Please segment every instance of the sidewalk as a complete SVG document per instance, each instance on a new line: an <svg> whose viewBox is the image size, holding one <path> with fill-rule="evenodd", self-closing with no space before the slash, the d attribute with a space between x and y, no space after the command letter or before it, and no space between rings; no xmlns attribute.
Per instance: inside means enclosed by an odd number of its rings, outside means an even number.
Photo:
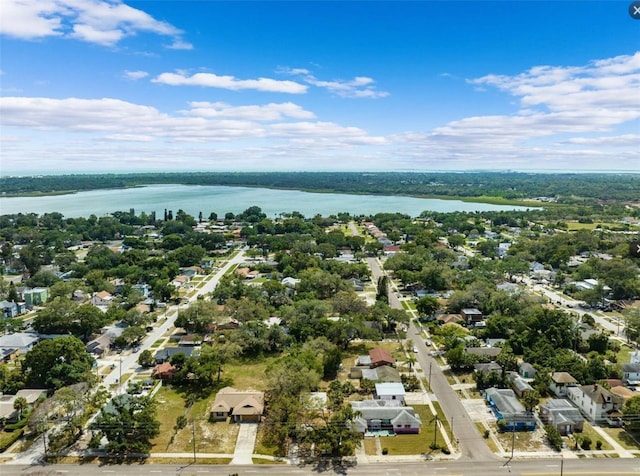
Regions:
<svg viewBox="0 0 640 476"><path fill-rule="evenodd" d="M614 439L601 428L597 426L592 425L592 427L606 442L610 444L619 455L620 458L635 458L634 454L630 451L624 448Z"/></svg>

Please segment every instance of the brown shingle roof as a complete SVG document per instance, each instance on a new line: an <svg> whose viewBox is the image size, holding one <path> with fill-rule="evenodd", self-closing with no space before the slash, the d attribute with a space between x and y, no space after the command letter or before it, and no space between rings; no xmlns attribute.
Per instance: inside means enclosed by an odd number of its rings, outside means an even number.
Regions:
<svg viewBox="0 0 640 476"><path fill-rule="evenodd" d="M373 366L387 364L391 365L395 364L395 360L392 356L390 352L386 349L378 347L369 351L369 355Z"/></svg>

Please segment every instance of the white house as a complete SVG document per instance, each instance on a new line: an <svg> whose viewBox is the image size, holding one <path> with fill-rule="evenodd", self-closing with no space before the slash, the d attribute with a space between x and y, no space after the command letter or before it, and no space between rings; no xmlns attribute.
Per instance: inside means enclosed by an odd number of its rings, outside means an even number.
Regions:
<svg viewBox="0 0 640 476"><path fill-rule="evenodd" d="M554 372L551 377L550 389L553 394L559 397L563 397L567 395L567 389L578 384L577 380L567 372Z"/></svg>
<svg viewBox="0 0 640 476"><path fill-rule="evenodd" d="M404 406L406 392L402 383L394 382L386 382L382 383L375 383L375 394L377 399L385 401L397 401Z"/></svg>
<svg viewBox="0 0 640 476"><path fill-rule="evenodd" d="M104 291L94 293L91 299L91 304L97 307L103 308L107 308L113 303L114 297L108 291Z"/></svg>
<svg viewBox="0 0 640 476"><path fill-rule="evenodd" d="M595 384L593 385L588 385L571 387L567 388L567 396L573 403L586 417L589 420L596 423L608 423L612 425L620 425L620 408L622 404L622 398L614 394L600 385Z"/></svg>
<svg viewBox="0 0 640 476"><path fill-rule="evenodd" d="M622 366L623 379L627 385L640 385L640 363L627 363Z"/></svg>
<svg viewBox="0 0 640 476"><path fill-rule="evenodd" d="M397 405L393 402L378 400L366 400L350 402L353 409L358 415L354 420L354 430L364 433L371 431L387 431L400 434L414 434L419 433L421 424L420 416L415 412L415 408Z"/></svg>

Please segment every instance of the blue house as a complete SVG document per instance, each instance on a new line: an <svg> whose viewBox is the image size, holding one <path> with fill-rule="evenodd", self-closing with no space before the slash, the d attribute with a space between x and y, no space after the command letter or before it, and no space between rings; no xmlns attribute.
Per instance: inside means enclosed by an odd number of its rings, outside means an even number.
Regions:
<svg viewBox="0 0 640 476"><path fill-rule="evenodd" d="M513 390L509 389L504 389L490 388L485 391L485 397L497 419L498 422L503 421L505 425L504 428L507 431L533 431L536 427L535 417L532 412L527 412L524 407L517 398Z"/></svg>

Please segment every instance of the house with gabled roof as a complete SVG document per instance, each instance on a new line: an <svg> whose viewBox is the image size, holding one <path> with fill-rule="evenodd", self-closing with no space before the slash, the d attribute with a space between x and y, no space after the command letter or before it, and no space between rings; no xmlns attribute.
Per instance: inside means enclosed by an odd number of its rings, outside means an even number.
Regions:
<svg viewBox="0 0 640 476"><path fill-rule="evenodd" d="M551 376L550 391L555 395L559 397L563 397L567 395L567 390L569 387L578 386L578 381L572 376L566 372L553 372Z"/></svg>
<svg viewBox="0 0 640 476"><path fill-rule="evenodd" d="M380 431L387 431L399 434L415 434L419 433L421 425L421 420L419 415L415 412L414 408L400 405L396 402L392 402L377 400L365 400L363 401L355 401L350 403L356 415L354 422L354 429L361 433Z"/></svg>
<svg viewBox="0 0 640 476"><path fill-rule="evenodd" d="M102 308L108 308L114 301L114 296L110 293L106 291L99 292L93 293L91 300L91 304L97 307Z"/></svg>
<svg viewBox="0 0 640 476"><path fill-rule="evenodd" d="M222 421L229 418L234 422L259 422L263 416L264 410L264 392L256 391L240 391L230 387L225 387L219 391L210 409L210 419L213 421Z"/></svg>
<svg viewBox="0 0 640 476"><path fill-rule="evenodd" d="M633 386L640 385L640 363L626 363L622 365L623 380L626 384Z"/></svg>
<svg viewBox="0 0 640 476"><path fill-rule="evenodd" d="M372 369L383 365L395 366L395 360L392 355L390 351L381 347L376 348L372 349L368 352L370 359Z"/></svg>
<svg viewBox="0 0 640 476"><path fill-rule="evenodd" d="M380 382L393 382L398 383L402 382L402 380L399 372L396 368L385 365L373 369L369 368L365 368L361 369L360 376L359 378Z"/></svg>
<svg viewBox="0 0 640 476"><path fill-rule="evenodd" d="M613 393L601 385L596 384L592 385L575 386L567 389L567 396L573 403L591 422L600 423L607 423L613 426L620 426L622 422L620 418L622 415L620 411L623 401L621 397Z"/></svg>
<svg viewBox="0 0 640 476"><path fill-rule="evenodd" d="M44 389L23 389L18 391L15 395L0 395L0 420L4 420L6 422L16 422L19 416L19 412L14 407L15 401L19 398L24 398L28 405L32 405L41 397L46 396L48 390Z"/></svg>
<svg viewBox="0 0 640 476"><path fill-rule="evenodd" d="M485 397L498 421L503 421L507 431L529 431L536 429L536 422L533 413L527 411L517 398L513 390L509 389L499 389L492 387L485 391Z"/></svg>
<svg viewBox="0 0 640 476"><path fill-rule="evenodd" d="M561 435L566 435L578 432L582 432L584 423L584 418L578 408L571 404L569 400L563 399L552 399L541 405L540 404L539 417L543 423L552 425L559 431Z"/></svg>
<svg viewBox="0 0 640 476"><path fill-rule="evenodd" d="M19 352L21 354L25 354L32 349L35 344L40 340L36 334L28 333L12 333L0 336L0 350L10 350Z"/></svg>

